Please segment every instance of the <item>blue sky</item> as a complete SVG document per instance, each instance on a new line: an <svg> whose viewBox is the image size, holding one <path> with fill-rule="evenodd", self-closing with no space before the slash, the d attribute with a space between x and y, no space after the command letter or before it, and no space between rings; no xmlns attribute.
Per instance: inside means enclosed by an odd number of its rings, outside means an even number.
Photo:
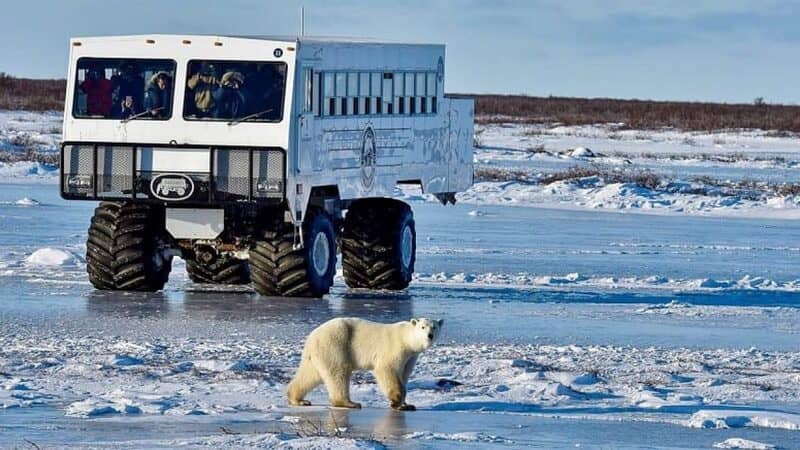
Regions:
<svg viewBox="0 0 800 450"><path fill-rule="evenodd" d="M293 34L299 31L299 5L306 5L307 34L358 36L448 44L447 88L448 92L492 93L518 93L541 95L748 102L759 96L776 103L800 103L797 79L800 71L800 1L766 0L527 0L449 0L360 1L178 0L25 0L4 2L0 52L0 71L31 77L63 77L66 71L67 39L73 36L150 33Z"/></svg>

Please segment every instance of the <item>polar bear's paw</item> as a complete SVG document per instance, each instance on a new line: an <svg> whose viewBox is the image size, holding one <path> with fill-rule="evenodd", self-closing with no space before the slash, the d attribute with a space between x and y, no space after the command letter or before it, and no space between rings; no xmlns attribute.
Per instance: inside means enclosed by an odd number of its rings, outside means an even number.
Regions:
<svg viewBox="0 0 800 450"><path fill-rule="evenodd" d="M301 400L297 401L294 401L290 402L290 405L295 406L311 406L311 402L307 400Z"/></svg>
<svg viewBox="0 0 800 450"><path fill-rule="evenodd" d="M360 403L349 401L337 401L331 403L331 406L335 407L344 408L357 409L361 409L362 407Z"/></svg>
<svg viewBox="0 0 800 450"><path fill-rule="evenodd" d="M391 405L392 409L400 411L416 411L416 407L413 405L405 403L400 403L402 404L393 404Z"/></svg>

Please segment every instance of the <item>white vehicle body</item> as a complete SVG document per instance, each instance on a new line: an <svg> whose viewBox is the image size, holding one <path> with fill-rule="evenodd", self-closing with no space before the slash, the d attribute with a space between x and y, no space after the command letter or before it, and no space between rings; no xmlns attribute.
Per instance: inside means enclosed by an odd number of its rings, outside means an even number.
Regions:
<svg viewBox="0 0 800 450"><path fill-rule="evenodd" d="M424 193L441 194L442 200L468 188L473 182L472 143L474 106L472 100L444 96L444 45L382 43L353 39L241 37L168 35L112 36L71 39L62 150L62 195L69 199L145 200L164 204L169 208L223 208L221 200L187 196L184 187L208 181L211 190L221 186L217 148L230 149L230 168L234 167L234 158L244 158L244 177L249 179L249 191L233 203L271 201L285 206L288 220L300 225L310 204L315 202L346 201L369 197L391 197L396 184L418 184ZM198 58L238 61L276 61L285 63L286 80L281 119L270 123L187 120L181 112L187 95L188 63ZM80 58L157 58L175 61L172 115L166 120L113 120L76 117L73 113L78 81L75 69ZM268 161L268 174L256 173L258 161ZM150 187L129 187L144 175ZM284 154L277 160L274 153L258 153L265 148ZM198 215L203 221L218 215ZM156 183L158 175L165 178L163 184Z"/></svg>

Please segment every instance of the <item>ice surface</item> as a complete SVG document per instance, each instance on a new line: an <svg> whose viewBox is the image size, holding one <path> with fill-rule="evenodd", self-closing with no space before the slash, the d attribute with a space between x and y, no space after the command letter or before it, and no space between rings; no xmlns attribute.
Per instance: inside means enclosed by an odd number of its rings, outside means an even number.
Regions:
<svg viewBox="0 0 800 450"><path fill-rule="evenodd" d="M385 447L379 443L374 441L335 437L320 436L304 437L288 433L257 433L255 434L239 434L200 436L192 438L171 440L132 441L130 445L158 448L220 448L227 449L256 448L298 450L323 450L336 449L351 450L384 449ZM120 444L125 447L125 442Z"/></svg>

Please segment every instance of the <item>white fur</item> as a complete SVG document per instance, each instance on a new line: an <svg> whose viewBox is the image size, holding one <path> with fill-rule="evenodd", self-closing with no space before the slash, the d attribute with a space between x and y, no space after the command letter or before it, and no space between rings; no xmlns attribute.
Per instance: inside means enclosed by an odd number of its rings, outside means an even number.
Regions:
<svg viewBox="0 0 800 450"><path fill-rule="evenodd" d="M324 323L310 333L306 341L299 367L287 390L290 405L311 405L305 398L306 394L323 382L326 386L332 406L354 408L360 408L360 404L351 401L349 395L350 376L354 370L372 370L379 386L390 402L392 409L414 410L413 406L405 403L407 383L419 354L428 349L438 335L443 321L423 318L389 324L378 323L355 318L337 318Z"/></svg>

